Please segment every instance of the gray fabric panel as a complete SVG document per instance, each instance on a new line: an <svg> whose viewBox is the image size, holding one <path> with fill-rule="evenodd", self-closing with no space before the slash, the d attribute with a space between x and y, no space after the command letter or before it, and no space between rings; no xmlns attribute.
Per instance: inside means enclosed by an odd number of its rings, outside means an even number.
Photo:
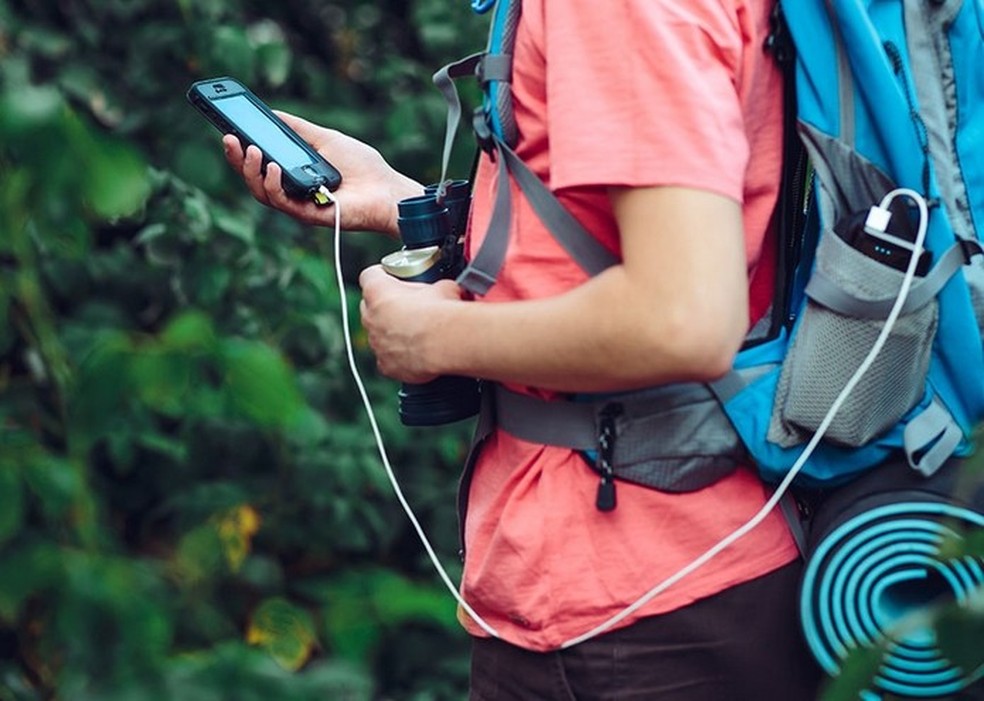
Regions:
<svg viewBox="0 0 984 701"><path fill-rule="evenodd" d="M955 234L963 239L976 240L970 202L955 145L958 109L953 59L947 36L949 25L962 8L965 0L945 0L939 3L905 3L908 48L912 57L913 79L923 119L927 129L931 157L941 198ZM984 330L984 267L980 259L963 269L978 325Z"/></svg>
<svg viewBox="0 0 984 701"><path fill-rule="evenodd" d="M498 160L498 173L496 195L487 232L478 251L456 279L457 284L476 295L484 296L495 283L504 261L509 242L510 227L512 216L511 191L507 167L504 159L500 156Z"/></svg>
<svg viewBox="0 0 984 701"><path fill-rule="evenodd" d="M613 459L615 475L619 478L666 491L692 491L713 483L733 470L747 458L743 446L716 399L706 386L694 382L588 402L572 401L549 401L515 393L496 385L496 408L498 426L514 436L531 442L566 447L583 451L597 449L601 411L613 402L623 406L623 412L616 420L616 436Z"/></svg>
<svg viewBox="0 0 984 701"><path fill-rule="evenodd" d="M949 412L935 397L928 408L907 424L903 437L906 456L911 467L926 477L932 476L954 452L963 439L963 433Z"/></svg>
<svg viewBox="0 0 984 701"><path fill-rule="evenodd" d="M976 319L979 327L984 331L984 261L979 257L974 260L973 264L967 266L964 270L964 274L970 291L972 303Z"/></svg>
<svg viewBox="0 0 984 701"><path fill-rule="evenodd" d="M833 233L825 237L817 252L817 265L806 288L806 294L813 300L832 310L848 316L864 319L885 319L894 305L904 274L858 253ZM902 309L903 314L911 313L931 302L956 271L962 268L965 263L963 249L955 243L925 277L915 279Z"/></svg>
<svg viewBox="0 0 984 701"><path fill-rule="evenodd" d="M800 122L799 127L800 135L807 149L820 186L820 203L822 220L829 229L841 218L850 213L865 210L880 202L884 195L897 187L892 180L876 166L862 157L847 144L827 135L808 124Z"/></svg>
<svg viewBox="0 0 984 701"><path fill-rule="evenodd" d="M707 386L721 404L726 403L757 379L775 368L776 364L764 364L738 370L733 370L717 380L710 382Z"/></svg>
<svg viewBox="0 0 984 701"><path fill-rule="evenodd" d="M840 132L839 138L844 143L853 147L856 139L854 88L854 78L837 19L837 15L830 0L826 0L826 7L831 19L830 24L836 41L838 94L839 106Z"/></svg>
<svg viewBox="0 0 984 701"><path fill-rule="evenodd" d="M939 2L903 2L910 64L921 117L926 127L931 158L940 192L955 233L962 238L973 238L972 215L954 144L957 122L957 97L952 55L947 37L948 26L960 10L964 0L943 0Z"/></svg>
<svg viewBox="0 0 984 701"><path fill-rule="evenodd" d="M445 137L442 155L441 182L445 181L454 140L459 125L462 110L458 93L453 79L473 72L481 60L482 54L477 53L458 61L444 66L433 75L432 79L435 85L445 98L448 108Z"/></svg>
<svg viewBox="0 0 984 701"><path fill-rule="evenodd" d="M797 445L818 428L836 399L867 356L884 326L884 321L835 312L811 300L806 307L784 363L769 430L769 440L784 446ZM924 394L931 349L938 322L938 304L931 294L927 303L899 316L883 348L831 422L825 438L831 442L850 447L861 446L880 435L914 407ZM856 251L830 231L821 238L817 253L817 268L839 289L860 300L894 298L905 275Z"/></svg>
<svg viewBox="0 0 984 701"><path fill-rule="evenodd" d="M661 405L644 412L633 412L627 406L626 414L617 421L618 431L614 454L615 474L620 477L668 491L689 491L709 485L734 470L744 453L741 442L716 399L708 393L697 401L674 405Z"/></svg>
<svg viewBox="0 0 984 701"><path fill-rule="evenodd" d="M559 400L551 402L509 391L498 385L494 385L497 425L509 434L526 441L547 445L566 447L579 450L590 450L598 447L598 428L596 418L598 408L593 404Z"/></svg>
<svg viewBox="0 0 984 701"><path fill-rule="evenodd" d="M486 54L478 66L477 75L480 81L495 81L510 82L512 73L512 56L509 54Z"/></svg>
<svg viewBox="0 0 984 701"><path fill-rule="evenodd" d="M511 222L511 193L506 171L512 174L523 193L541 221L555 239L584 271L593 277L619 260L581 225L579 221L565 209L545 185L508 146L496 139L499 174L496 197L489 229L477 254L457 279L457 283L476 294L484 295L494 283L504 261L509 241L509 226Z"/></svg>
<svg viewBox="0 0 984 701"><path fill-rule="evenodd" d="M618 262L618 258L585 229L578 220L565 209L547 187L508 146L500 145L499 153L501 158L505 159L511 173L539 218L555 239L584 271L593 276Z"/></svg>

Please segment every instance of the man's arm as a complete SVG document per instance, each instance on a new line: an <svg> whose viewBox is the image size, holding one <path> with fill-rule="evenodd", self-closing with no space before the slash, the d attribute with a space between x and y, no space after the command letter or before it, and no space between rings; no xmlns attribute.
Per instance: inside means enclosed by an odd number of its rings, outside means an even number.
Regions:
<svg viewBox="0 0 984 701"><path fill-rule="evenodd" d="M363 272L363 323L382 372L405 381L418 382L438 374L459 374L564 391L597 391L630 389L674 381L714 379L729 369L748 327L747 276L741 208L737 202L707 191L675 187L612 189L611 196L621 238L624 261L565 294L545 299L498 303L462 302L457 286L450 282L412 286L393 280L376 266Z"/></svg>

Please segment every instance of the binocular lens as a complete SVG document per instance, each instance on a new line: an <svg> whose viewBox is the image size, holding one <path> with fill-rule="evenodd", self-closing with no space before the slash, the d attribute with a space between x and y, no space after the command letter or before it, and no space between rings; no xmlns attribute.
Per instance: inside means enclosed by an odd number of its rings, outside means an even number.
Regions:
<svg viewBox="0 0 984 701"><path fill-rule="evenodd" d="M451 234L451 230L447 207L437 201L433 195L424 195L405 199L398 202L398 226L401 239L405 247L411 249L439 245Z"/></svg>

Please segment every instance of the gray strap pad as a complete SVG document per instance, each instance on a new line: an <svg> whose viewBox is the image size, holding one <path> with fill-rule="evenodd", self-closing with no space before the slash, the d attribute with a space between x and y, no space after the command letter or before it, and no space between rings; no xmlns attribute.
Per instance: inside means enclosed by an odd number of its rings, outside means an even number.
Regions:
<svg viewBox="0 0 984 701"><path fill-rule="evenodd" d="M687 383L666 386L624 395L589 400L549 401L494 386L497 426L511 435L530 442L587 451L597 449L601 412L613 404L619 404L623 411L616 420L616 439L614 443L614 467L616 477L665 491L676 492L695 491L713 483L749 461L741 442L714 395L705 384Z"/></svg>

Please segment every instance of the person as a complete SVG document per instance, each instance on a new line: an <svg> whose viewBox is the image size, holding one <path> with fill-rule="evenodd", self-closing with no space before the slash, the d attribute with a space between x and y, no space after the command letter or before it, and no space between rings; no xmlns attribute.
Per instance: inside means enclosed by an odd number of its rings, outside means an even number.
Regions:
<svg viewBox="0 0 984 701"><path fill-rule="evenodd" d="M508 254L497 283L484 297L474 299L449 280L427 285L402 282L373 265L360 275L362 321L382 374L414 384L445 374L472 376L542 397L628 390L681 381L710 381L728 372L748 330L769 308L775 271L772 231L782 160L782 79L774 60L765 50L772 0L525 0L516 38L512 91L519 136L516 151L577 219L620 259L617 264L590 279L551 237L515 185ZM532 444L497 429L481 448L468 492L462 595L500 637L490 637L464 615L462 622L473 637L470 699L802 700L814 698L820 674L801 639L795 602L799 556L782 515L775 513L716 557L606 632L578 645L563 645L611 617L746 522L767 500L767 490L749 465L698 491L672 494L620 481L617 508L607 512L594 508L598 479L579 453L563 448ZM396 202L423 192L421 184L391 168L374 148L346 135L286 114L283 118L342 171L343 183L336 193L344 228L396 233ZM260 153L226 136L226 155L256 199L311 224L333 225L332 211L284 197L275 164L260 175ZM495 165L483 154L477 169L466 249L474 254L487 227L495 191Z"/></svg>

